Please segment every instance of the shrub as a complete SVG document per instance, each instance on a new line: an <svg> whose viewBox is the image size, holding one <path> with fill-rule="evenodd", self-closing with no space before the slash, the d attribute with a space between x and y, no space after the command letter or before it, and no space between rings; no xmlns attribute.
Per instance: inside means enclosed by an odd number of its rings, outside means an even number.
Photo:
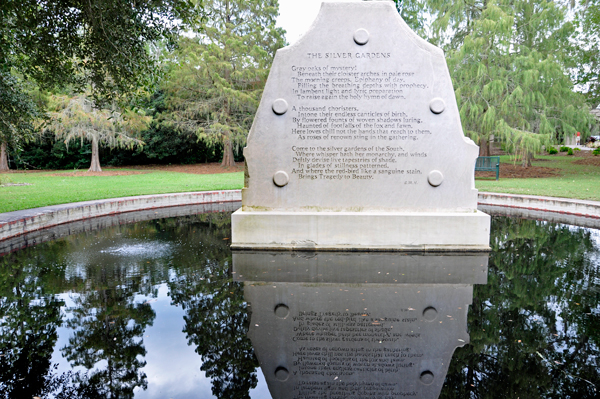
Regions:
<svg viewBox="0 0 600 399"><path fill-rule="evenodd" d="M570 147L565 146L561 146L560 148L560 152L568 152L570 148Z"/></svg>
<svg viewBox="0 0 600 399"><path fill-rule="evenodd" d="M579 148L574 148L574 151L581 151L581 149Z"/></svg>
<svg viewBox="0 0 600 399"><path fill-rule="evenodd" d="M597 148L592 152L594 156L600 155L600 147Z"/></svg>
<svg viewBox="0 0 600 399"><path fill-rule="evenodd" d="M62 140L56 140L52 133L48 132L41 136L34 142L27 143L20 154L16 155L14 159L17 169L85 169L89 168L91 156L91 144L86 142L82 143L77 140L70 143L67 151L67 147ZM103 155L102 149L99 155Z"/></svg>
<svg viewBox="0 0 600 399"><path fill-rule="evenodd" d="M557 154L558 152L558 150L554 147L552 146L547 149L548 154L553 155L553 154Z"/></svg>
<svg viewBox="0 0 600 399"><path fill-rule="evenodd" d="M574 155L574 152L572 148L568 148L567 155Z"/></svg>

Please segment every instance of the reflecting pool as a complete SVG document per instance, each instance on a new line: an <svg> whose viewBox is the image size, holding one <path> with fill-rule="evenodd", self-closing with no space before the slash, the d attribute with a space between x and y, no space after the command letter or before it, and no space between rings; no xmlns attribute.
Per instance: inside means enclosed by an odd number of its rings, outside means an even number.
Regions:
<svg viewBox="0 0 600 399"><path fill-rule="evenodd" d="M149 212L123 220L102 219L98 230L89 221L0 245L0 333L0 398L269 398L269 388L276 398L340 397L541 398L594 398L600 385L599 351L600 331L600 233L596 230L533 220L492 217L491 254L470 257L463 254L412 255L387 253L357 254L294 252L278 253L230 252L230 213L193 207L178 215Z"/></svg>

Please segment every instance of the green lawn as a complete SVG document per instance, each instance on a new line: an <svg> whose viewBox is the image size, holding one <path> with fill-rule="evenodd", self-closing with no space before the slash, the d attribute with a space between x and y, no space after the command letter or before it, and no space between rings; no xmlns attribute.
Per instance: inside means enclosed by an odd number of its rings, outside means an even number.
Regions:
<svg viewBox="0 0 600 399"><path fill-rule="evenodd" d="M175 172L152 171L148 173L119 176L51 176L58 172L44 173L20 173L0 174L0 183L29 183L29 186L0 186L0 213L4 212L72 202L139 195L199 191L239 189L243 186L243 172L204 175ZM512 179L501 178L498 182L493 179L476 178L476 187L481 191L574 198L600 201L600 166L576 165L572 162L581 158L574 156L539 156L538 160L534 161L533 165L560 169L560 176L548 178ZM508 164L512 162L508 156L502 156L501 163Z"/></svg>
<svg viewBox="0 0 600 399"><path fill-rule="evenodd" d="M578 165L572 162L582 158L575 156L546 156L539 156L532 162L533 166L540 166L560 169L560 176L545 178L513 179L501 179L497 181L490 179L476 178L476 188L482 191L505 193L534 195L569 198L600 201L600 166ZM508 156L502 156L501 161L501 169L503 163L513 163Z"/></svg>
<svg viewBox="0 0 600 399"><path fill-rule="evenodd" d="M239 189L243 187L243 172L206 175L173 172L153 171L149 173L119 176L51 176L52 173L20 173L0 174L0 182L21 183L30 183L30 186L0 186L0 213L23 209L74 202L119 197L153 194L199 191Z"/></svg>

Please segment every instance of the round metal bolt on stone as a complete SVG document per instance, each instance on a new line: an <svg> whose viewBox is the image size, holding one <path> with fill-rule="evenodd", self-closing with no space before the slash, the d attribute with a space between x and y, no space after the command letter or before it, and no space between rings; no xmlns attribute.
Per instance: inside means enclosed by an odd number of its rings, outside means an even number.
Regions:
<svg viewBox="0 0 600 399"><path fill-rule="evenodd" d="M289 371L284 367L279 366L275 371L275 376L277 380L281 381L285 381L288 379L289 375Z"/></svg>
<svg viewBox="0 0 600 399"><path fill-rule="evenodd" d="M284 171L279 171L274 174L273 179L274 184L279 187L283 187L288 184L289 180L289 175Z"/></svg>
<svg viewBox="0 0 600 399"><path fill-rule="evenodd" d="M288 110L288 104L286 100L284 99L279 98L274 101L272 105L272 109L274 113L278 115L282 115L286 113Z"/></svg>
<svg viewBox="0 0 600 399"><path fill-rule="evenodd" d="M289 315L289 307L284 304L279 304L275 307L274 311L275 315L280 318L284 319L285 318Z"/></svg>
<svg viewBox="0 0 600 399"><path fill-rule="evenodd" d="M431 111L435 114L441 114L445 109L445 104L444 100L438 97L431 99L429 106Z"/></svg>
<svg viewBox="0 0 600 399"><path fill-rule="evenodd" d="M438 170L434 170L429 173L428 177L428 181L431 186L436 187L437 187L443 183L444 178L443 174L439 171Z"/></svg>
<svg viewBox="0 0 600 399"><path fill-rule="evenodd" d="M423 312L423 317L428 321L434 321L437 316L437 310L433 307L427 307Z"/></svg>
<svg viewBox="0 0 600 399"><path fill-rule="evenodd" d="M361 28L361 29L356 30L354 34L354 39L355 43L359 45L363 45L367 43L369 40L370 35L368 31L365 29Z"/></svg>
<svg viewBox="0 0 600 399"><path fill-rule="evenodd" d="M420 379L423 384L428 385L432 384L434 379L434 375L431 371L427 370L427 371L422 372L420 376Z"/></svg>

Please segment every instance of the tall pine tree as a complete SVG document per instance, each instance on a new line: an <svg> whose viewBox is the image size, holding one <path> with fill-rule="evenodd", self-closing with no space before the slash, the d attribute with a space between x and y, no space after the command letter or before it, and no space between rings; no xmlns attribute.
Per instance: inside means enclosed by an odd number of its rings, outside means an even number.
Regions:
<svg viewBox="0 0 600 399"><path fill-rule="evenodd" d="M582 0L575 9L576 19L578 33L574 41L576 45L573 53L575 66L574 69L576 82L581 90L585 93L588 104L593 108L600 107L600 0Z"/></svg>
<svg viewBox="0 0 600 399"><path fill-rule="evenodd" d="M235 165L233 150L244 145L276 50L284 45L284 30L275 26L278 9L278 0L212 0L203 2L207 13L198 24L195 38L181 38L180 49L175 55L178 65L167 85L169 111L165 117L185 132L196 134L199 139L211 144L222 143L224 147L223 166Z"/></svg>
<svg viewBox="0 0 600 399"><path fill-rule="evenodd" d="M569 40L574 31L572 24L566 20L566 7L552 1L524 0L472 0L450 4L434 0L429 3L435 20L433 26L434 38L447 49L448 61L459 106L463 128L467 135L480 144L481 155L489 155L489 141L492 135L503 142L507 150L520 156L524 166L530 165L531 157L546 144L555 143L580 131L585 135L589 132L591 117L582 95L574 92L574 86L569 77L567 59Z"/></svg>

